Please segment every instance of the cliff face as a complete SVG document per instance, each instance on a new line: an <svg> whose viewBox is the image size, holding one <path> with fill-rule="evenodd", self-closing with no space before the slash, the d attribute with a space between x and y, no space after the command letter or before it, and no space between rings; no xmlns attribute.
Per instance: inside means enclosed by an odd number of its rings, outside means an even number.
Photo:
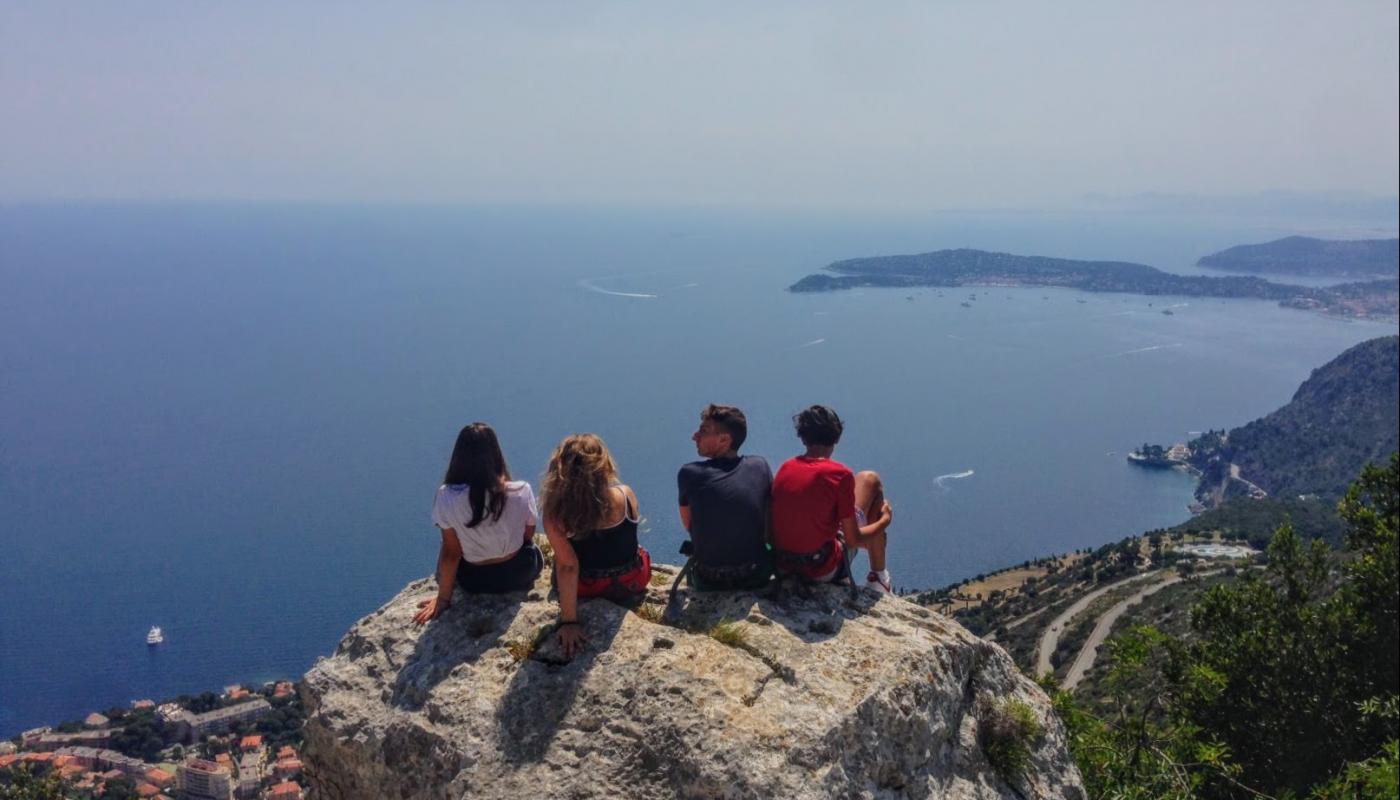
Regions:
<svg viewBox="0 0 1400 800"><path fill-rule="evenodd" d="M565 663L548 629L558 607L547 600L548 572L528 596L457 596L452 609L422 630L408 624L418 601L434 591L432 580L418 581L349 630L334 655L315 664L302 685L309 712L304 756L317 796L334 798L944 798L1083 798L1082 783L1066 749L1065 732L1045 697L1000 648L975 637L951 620L907 601L862 592L853 602L847 588L791 586L760 593L681 594L673 615L660 623L666 586L657 587L635 612L599 599L581 605L590 645L579 657ZM658 565L658 579L674 577L674 569Z"/></svg>

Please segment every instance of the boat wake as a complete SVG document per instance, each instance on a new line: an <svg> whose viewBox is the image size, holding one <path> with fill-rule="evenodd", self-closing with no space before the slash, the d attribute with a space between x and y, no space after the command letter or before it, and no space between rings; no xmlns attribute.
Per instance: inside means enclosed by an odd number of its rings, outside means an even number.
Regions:
<svg viewBox="0 0 1400 800"><path fill-rule="evenodd" d="M818 345L823 343L827 340L824 338L818 338L807 342L800 345L795 349L801 349L810 347Z"/></svg>
<svg viewBox="0 0 1400 800"><path fill-rule="evenodd" d="M660 295L648 293L644 293L624 292L606 289L595 284L594 279L584 279L577 282L579 286L593 292L605 295L641 299L656 299Z"/></svg>
<svg viewBox="0 0 1400 800"><path fill-rule="evenodd" d="M972 476L976 473L973 469L969 469L962 472L941 475L935 478L933 482L939 488L945 491L950 491L947 482L953 480L964 479Z"/></svg>
<svg viewBox="0 0 1400 800"><path fill-rule="evenodd" d="M1184 346L1183 343L1171 343L1173 344L1156 345L1124 351L1106 356L1112 358L1153 351L1176 348Z"/></svg>

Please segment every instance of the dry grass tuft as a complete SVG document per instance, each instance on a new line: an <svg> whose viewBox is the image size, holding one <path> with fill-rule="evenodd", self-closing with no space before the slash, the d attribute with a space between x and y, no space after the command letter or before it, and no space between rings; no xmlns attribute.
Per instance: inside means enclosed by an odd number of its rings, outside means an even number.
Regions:
<svg viewBox="0 0 1400 800"><path fill-rule="evenodd" d="M714 625L707 633L712 638L718 642L730 647L743 648L747 643L747 634L742 624L738 622L721 622Z"/></svg>

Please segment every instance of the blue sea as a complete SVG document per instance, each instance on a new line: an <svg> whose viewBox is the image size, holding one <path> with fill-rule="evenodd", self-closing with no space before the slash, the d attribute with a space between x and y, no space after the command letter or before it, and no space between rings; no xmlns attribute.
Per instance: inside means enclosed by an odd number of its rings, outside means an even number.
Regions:
<svg viewBox="0 0 1400 800"><path fill-rule="evenodd" d="M1123 457L1139 443L1183 441L1191 431L1238 425L1284 404L1308 373L1358 341L1395 332L1395 324L1348 322L1259 302L1107 295L1036 289L901 290L792 295L784 287L837 258L961 247L1066 257L1133 260L1184 273L1205 252L1299 232L1394 235L1394 220L1221 220L1096 214L960 213L894 216L722 211L208 205L0 206L0 735L147 698L300 675L360 617L433 568L439 538L427 514L459 426L480 419L497 427L515 476L536 480L554 443L572 431L602 434L641 499L647 545L659 560L678 561L674 470L695 455L689 437L706 402L737 403L750 415L749 451L778 462L798 452L789 417L812 402L833 405L848 423L837 457L858 469L879 469L894 507L890 564L898 587L927 588L1037 556L1092 546L1186 519L1193 481L1181 474L1134 470ZM143 640L150 625L163 627L167 644L149 649Z"/></svg>

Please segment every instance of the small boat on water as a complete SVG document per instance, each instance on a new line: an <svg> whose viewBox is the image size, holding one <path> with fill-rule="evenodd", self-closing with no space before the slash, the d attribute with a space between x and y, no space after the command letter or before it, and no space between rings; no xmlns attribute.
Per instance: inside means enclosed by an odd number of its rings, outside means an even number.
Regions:
<svg viewBox="0 0 1400 800"><path fill-rule="evenodd" d="M1171 316L1175 313L1170 309L1164 309L1160 312L1164 315Z"/></svg>
<svg viewBox="0 0 1400 800"><path fill-rule="evenodd" d="M960 303L961 306L965 308L971 308L972 304L969 302L964 301Z"/></svg>
<svg viewBox="0 0 1400 800"><path fill-rule="evenodd" d="M163 632L159 626L152 626L147 635L146 640L146 644L153 646L163 643Z"/></svg>

